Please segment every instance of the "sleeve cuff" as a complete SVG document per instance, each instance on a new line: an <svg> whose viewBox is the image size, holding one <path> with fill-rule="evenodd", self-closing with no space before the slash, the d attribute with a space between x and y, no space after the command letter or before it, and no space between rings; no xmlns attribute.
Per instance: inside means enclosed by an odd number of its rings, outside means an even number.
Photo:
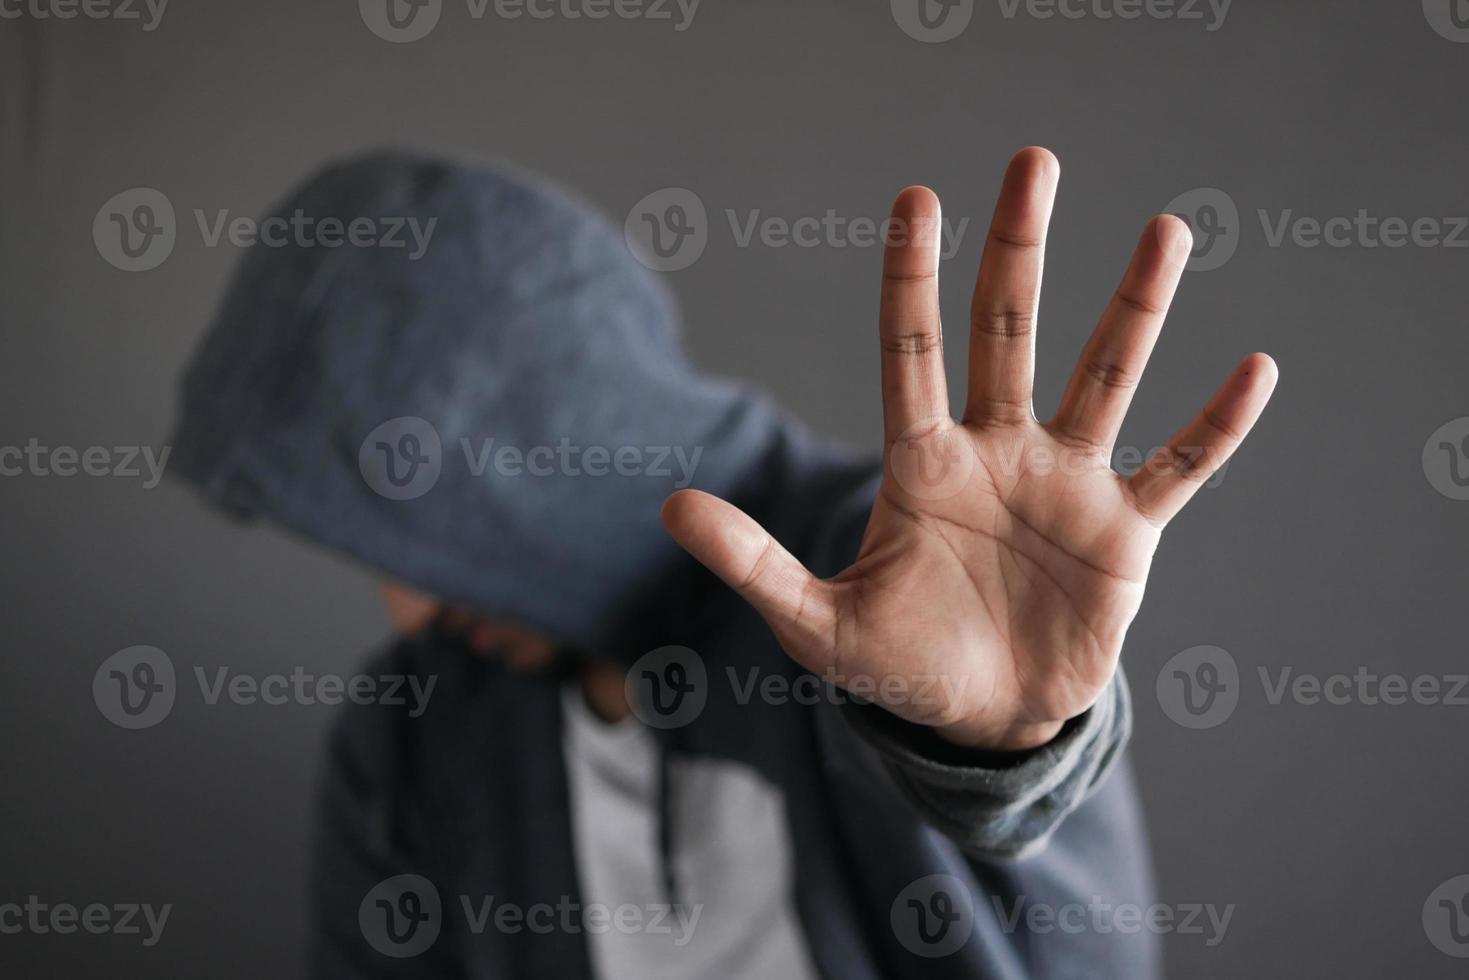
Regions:
<svg viewBox="0 0 1469 980"><path fill-rule="evenodd" d="M1084 802L1115 765L1130 734L1132 708L1121 668L1092 709L1069 721L1053 741L1024 753L996 753L965 749L941 739L932 730L903 721L879 706L851 701L841 708L847 723L876 755L881 767L898 791L922 818L972 854L990 857L1021 858L1039 851L1068 814Z"/></svg>

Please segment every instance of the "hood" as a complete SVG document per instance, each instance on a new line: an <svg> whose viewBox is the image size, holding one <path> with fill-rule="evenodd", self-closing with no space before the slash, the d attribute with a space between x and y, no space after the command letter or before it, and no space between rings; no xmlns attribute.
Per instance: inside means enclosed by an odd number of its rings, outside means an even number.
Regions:
<svg viewBox="0 0 1469 980"><path fill-rule="evenodd" d="M551 187L522 175L398 153L376 153L327 166L286 197L271 216L323 234L280 234L249 249L185 377L171 467L210 500L241 518L266 518L432 595L587 646L625 636L637 618L661 589L678 588L694 568L659 525L659 506L671 491L690 485L740 501L791 434L767 400L743 388L698 375L680 349L675 312L668 296L605 220ZM329 217L371 244L326 240Z"/></svg>

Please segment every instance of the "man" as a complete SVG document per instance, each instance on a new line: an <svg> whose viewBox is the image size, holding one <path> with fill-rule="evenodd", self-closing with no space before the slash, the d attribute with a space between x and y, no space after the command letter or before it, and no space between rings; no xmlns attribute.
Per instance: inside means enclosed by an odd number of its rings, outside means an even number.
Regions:
<svg viewBox="0 0 1469 980"><path fill-rule="evenodd" d="M318 843L316 969L320 976L677 978L1150 977L1159 969L1154 942L1095 910L1150 902L1149 868L1123 751L1131 716L1117 661L1163 527L1254 425L1277 377L1269 357L1247 357L1196 419L1130 480L1109 469L1110 451L1188 255L1191 236L1176 217L1154 218L1079 362L1054 420L1038 423L1030 402L1043 244L1060 168L1047 150L1024 149L1007 169L971 306L969 390L960 422L951 420L941 353L937 281L938 200L922 187L897 197L884 261L879 316L886 453L879 464L822 443L749 390L697 374L680 352L668 299L602 219L527 177L389 153L348 161L319 173L280 208L281 214L412 219L436 230L421 259L387 248L257 250L248 257L186 380L175 467L231 512L264 516L378 569L400 638L382 658L382 671L435 679L434 697L420 716L389 705L348 709L331 744Z"/></svg>

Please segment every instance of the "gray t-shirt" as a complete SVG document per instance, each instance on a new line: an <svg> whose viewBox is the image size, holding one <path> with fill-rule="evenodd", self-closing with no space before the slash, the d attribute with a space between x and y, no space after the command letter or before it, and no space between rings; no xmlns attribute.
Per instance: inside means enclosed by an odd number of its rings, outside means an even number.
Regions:
<svg viewBox="0 0 1469 980"><path fill-rule="evenodd" d="M633 716L612 725L594 716L575 684L565 687L563 746L570 787L574 844L592 964L599 980L678 980L713 977L731 980L812 980L817 977L793 903L792 850L781 793L749 767L723 760L680 758L671 760L668 783L674 836L670 846L680 902L670 908L659 854L659 747L653 734Z"/></svg>

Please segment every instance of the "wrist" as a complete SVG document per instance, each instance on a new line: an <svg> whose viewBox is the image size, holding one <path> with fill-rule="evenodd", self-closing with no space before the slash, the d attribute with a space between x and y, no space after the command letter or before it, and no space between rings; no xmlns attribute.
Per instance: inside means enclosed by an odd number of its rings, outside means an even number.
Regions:
<svg viewBox="0 0 1469 980"><path fill-rule="evenodd" d="M1053 740L1061 731L1065 723L1061 721L1047 722L1017 722L999 727L974 721L965 721L950 725L936 726L933 730L943 740L960 747L985 751L1018 752L1033 750Z"/></svg>

